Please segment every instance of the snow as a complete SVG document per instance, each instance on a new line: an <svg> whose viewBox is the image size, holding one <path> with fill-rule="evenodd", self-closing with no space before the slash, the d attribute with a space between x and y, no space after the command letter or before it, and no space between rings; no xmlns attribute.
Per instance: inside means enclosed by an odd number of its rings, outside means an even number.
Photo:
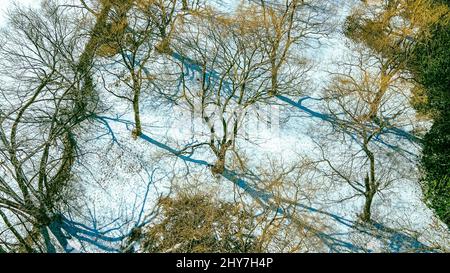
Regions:
<svg viewBox="0 0 450 273"><path fill-rule="evenodd" d="M100 94L105 100L109 110L99 116L92 134L81 142L82 147L91 153L75 170L83 189L80 199L80 214L65 216L88 227L82 229L91 240L81 240L74 235L68 243L77 251L116 251L120 245L121 240L132 228L143 224L147 220L145 212L151 210L157 198L171 191L171 181L176 180L190 186L185 176L196 177L205 183L202 187L221 192L222 197L231 199L236 188L242 192L246 189L251 197L257 198L259 193L254 188L255 183L244 179L234 183L223 177L212 178L208 168L213 159L208 149L199 149L191 156L180 156L175 153L191 141L204 138L208 129L198 120L186 122L189 113L176 107L159 110L154 105L151 97L143 98L141 111L144 136L136 140L131 139L133 115L130 106L104 92ZM337 186L327 177L317 177L313 186L308 179L301 180L305 189L315 186L315 195L304 199L305 203L300 206L303 219L318 217L327 228L317 235L327 246L313 250L336 252L347 251L396 252L421 250L424 245L431 245L437 242L446 247L450 247L450 232L434 216L422 201L421 191L417 181L416 158L412 156L398 163L401 170L409 175L396 182L383 197L377 197L374 204L374 216L380 224L373 227L360 226L355 215L360 211L363 200L359 197L340 204L332 201L349 194L350 188L341 185ZM242 137L238 140L239 149L249 160L249 165L256 170L268 170L269 159L295 165L303 155L315 159L319 154L315 141L320 135L332 129L332 125L323 114L321 101L313 99L320 96L320 87L326 83L327 75L324 70L332 67L331 61L342 58L348 50L340 33L337 31L325 41L324 46L312 52L318 63L310 76L316 88L301 98L278 98L276 102L279 106L266 109L268 113L282 116L284 109L291 116L285 123L268 127L266 120L252 120L247 129L252 132L250 143ZM231 12L240 1L214 1L219 3L218 8L224 12ZM340 161L341 151L348 149L337 142L329 149L336 161ZM338 17L342 19L351 6L350 1L335 1L340 8ZM402 138L399 142L415 156L419 155L420 149ZM1 0L3 14L12 1ZM37 1L21 0L20 5L35 5ZM4 27L5 21L1 20L0 25ZM310 222L311 227L316 223Z"/></svg>
<svg viewBox="0 0 450 273"><path fill-rule="evenodd" d="M35 7L39 6L39 0L0 0L0 27L1 27L5 26L6 22L6 14L9 8L15 4L22 6L29 7Z"/></svg>

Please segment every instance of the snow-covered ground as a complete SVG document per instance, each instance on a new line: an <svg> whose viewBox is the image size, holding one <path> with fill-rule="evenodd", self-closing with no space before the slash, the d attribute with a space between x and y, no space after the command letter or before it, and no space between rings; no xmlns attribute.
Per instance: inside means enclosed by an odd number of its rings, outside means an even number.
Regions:
<svg viewBox="0 0 450 273"><path fill-rule="evenodd" d="M125 235L134 227L142 225L151 218L148 214L158 197L171 191L171 182L178 181L180 185L191 186L185 177L196 178L204 189L220 192L222 197L231 199L235 190L247 193L247 199L265 199L256 193L258 184L246 176L238 181L224 177L213 177L208 168L214 159L206 148L197 150L190 156L176 155L177 151L203 137L204 125L197 120L190 121L189 113L175 106L155 106L151 95L142 94L141 109L144 136L135 140L130 137L133 126L133 116L131 107L119 99L113 99L106 91L101 91L100 97L108 110L100 114L90 131L83 135L81 146L90 153L76 166L75 173L82 188L79 204L79 214L64 216L83 225L76 225L69 244L77 251L116 251ZM391 252L420 251L438 246L449 249L450 245L450 232L433 214L422 201L422 193L417 181L417 160L420 150L416 144L400 136L386 136L385 140L406 150L404 159L398 161L397 170L404 174L383 195L375 198L373 216L377 223L372 226L363 225L356 220L363 203L363 198L356 198L343 202L336 202L352 190L328 177L308 173L299 181L304 197L300 198L295 217L303 219L306 225L312 228L322 227L316 236L323 244L311 251L350 252L372 252L387 251ZM238 139L239 150L248 160L248 167L257 173L261 170L269 170L269 162L281 162L287 166L299 164L303 159L316 160L320 155L317 144L321 135L327 133L334 125L324 117L322 101L314 99L320 97L321 89L329 79L326 70L333 69L333 62L350 53L338 28L333 33L324 39L321 47L313 49L309 54L314 57L315 66L310 72L311 86L301 98L274 98L273 106L265 109L270 113L289 118L277 125L269 126L264 118L254 119L249 122L250 142L243 137ZM342 23L352 4L360 1L334 1L338 11L337 21ZM342 150L349 149L336 141L328 149L331 158L339 162ZM217 1L224 12L230 12L238 1ZM1 0L3 11L12 1ZM18 2L34 5L36 1L23 0Z"/></svg>
<svg viewBox="0 0 450 273"><path fill-rule="evenodd" d="M10 8L15 4L22 6L34 7L38 6L40 2L35 0L1 0L0 3L0 26L4 26L6 22L6 14L9 8Z"/></svg>

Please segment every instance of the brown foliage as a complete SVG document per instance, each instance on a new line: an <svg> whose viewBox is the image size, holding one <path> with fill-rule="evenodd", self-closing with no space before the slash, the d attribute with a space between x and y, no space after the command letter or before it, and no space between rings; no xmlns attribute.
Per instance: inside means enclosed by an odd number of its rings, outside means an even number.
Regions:
<svg viewBox="0 0 450 273"><path fill-rule="evenodd" d="M210 252L223 252L227 253L246 252L257 252L256 245L257 238L253 231L257 225L256 218L251 214L243 209L239 204L216 200L211 195L203 194L187 195L189 194L180 194L174 198L168 197L159 199L159 204L162 209L162 216L158 223L150 227L143 232L144 238L142 244L143 252L193 252L197 253Z"/></svg>

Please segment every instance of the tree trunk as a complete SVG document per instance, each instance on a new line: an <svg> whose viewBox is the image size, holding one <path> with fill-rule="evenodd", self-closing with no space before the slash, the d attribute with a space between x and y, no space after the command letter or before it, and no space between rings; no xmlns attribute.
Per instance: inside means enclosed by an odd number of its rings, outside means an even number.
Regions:
<svg viewBox="0 0 450 273"><path fill-rule="evenodd" d="M182 10L188 10L189 9L188 5L188 1L186 0L182 0Z"/></svg>
<svg viewBox="0 0 450 273"><path fill-rule="evenodd" d="M278 69L275 63L276 62L272 62L271 77L271 89L269 92L269 96L275 96L277 95L278 81Z"/></svg>
<svg viewBox="0 0 450 273"><path fill-rule="evenodd" d="M362 214L361 215L361 220L365 222L371 222L371 207L374 195L374 193L375 192L371 191L366 195L365 203Z"/></svg>
<svg viewBox="0 0 450 273"><path fill-rule="evenodd" d="M366 198L363 211L361 215L361 219L365 222L371 222L371 210L373 198L377 192L378 188L375 176L375 156L371 150L370 152L369 145L369 140L365 137L363 147L364 152L369 160L369 172L364 180L365 191L364 195Z"/></svg>
<svg viewBox="0 0 450 273"><path fill-rule="evenodd" d="M230 141L225 142L227 143L222 144L219 151L217 153L216 151L217 160L213 167L211 169L213 175L221 174L224 172L225 168L226 157L226 153L228 149L231 146L232 142Z"/></svg>
<svg viewBox="0 0 450 273"><path fill-rule="evenodd" d="M89 101L93 100L94 92L94 85L92 77L91 67L94 59L97 48L103 43L102 38L104 33L107 26L108 15L112 7L109 2L105 2L101 10L96 17L96 21L94 26L90 33L92 33L81 55L78 63L76 68L81 78L81 87L75 95L75 100L76 104L75 111L80 115L84 115L88 109L86 109Z"/></svg>
<svg viewBox="0 0 450 273"><path fill-rule="evenodd" d="M371 207L374 195L377 191L377 187L375 173L375 161L374 154L369 150L368 146L368 142L365 138L364 143L364 150L369 160L369 173L366 177L364 182L365 186L365 203L361 217L364 222L371 222Z"/></svg>
<svg viewBox="0 0 450 273"><path fill-rule="evenodd" d="M132 132L132 137L135 139L141 135L142 133L142 129L140 117L139 101L140 93L140 87L136 87L135 89L134 87L133 106L135 123L135 127Z"/></svg>
<svg viewBox="0 0 450 273"><path fill-rule="evenodd" d="M216 162L212 168L211 170L214 175L221 174L224 172L225 168L225 154L223 154L223 157L221 154L218 158Z"/></svg>

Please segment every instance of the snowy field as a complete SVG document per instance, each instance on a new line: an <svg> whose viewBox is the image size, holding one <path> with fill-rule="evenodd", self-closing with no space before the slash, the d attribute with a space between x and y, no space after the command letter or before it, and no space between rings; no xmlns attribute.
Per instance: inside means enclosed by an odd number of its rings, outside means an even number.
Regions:
<svg viewBox="0 0 450 273"><path fill-rule="evenodd" d="M75 165L75 175L80 182L78 210L72 215L62 215L67 219L68 227L64 230L69 233L66 251L83 252L99 251L118 252L124 238L135 228L147 224L153 217L147 213L154 207L157 198L173 191L172 185L175 180L179 187L198 187L205 191L218 192L223 199L232 200L238 194L247 202L256 202L271 206L276 200L271 194L264 195L264 183L258 180L258 175L271 171L280 165L287 167L320 161L322 154L320 146L331 161L341 165L345 154L355 148L337 140L333 134L333 120L326 113L326 106L320 97L331 76L326 72L337 68L335 63L352 53L349 49L339 27L335 27L332 33L322 38L320 46L309 48L305 57L314 59L312 69L307 72L308 81L301 96L276 96L248 117L245 123L245 133L238 135L236 142L239 152L246 160L247 173L234 172L230 164L223 176L213 176L209 170L215 159L208 149L201 148L194 150L192 154L181 154L177 152L190 145L208 140L208 129L198 117L193 116L181 106L160 104L144 91L141 101L141 115L143 134L135 140L130 136L133 125L133 110L131 105L109 95L107 91L100 89L99 95L103 111L82 135L78 143L86 153L82 161ZM282 204L286 216L301 220L306 229L316 230L314 235L301 251L325 252L411 252L450 248L450 232L433 214L422 201L422 192L417 182L419 173L416 166L420 155L420 146L411 136L414 129L409 125L381 136L377 145L392 156L388 159L395 163L395 181L380 195L375 197L373 205L373 217L376 223L370 226L360 223L357 216L364 202L362 196L346 200L353 192L347 184L338 183L333 176L326 175L306 167L298 180L289 184L291 177L285 177L286 187L282 192L284 200L296 200L296 204ZM355 1L333 1L336 9L334 24L341 25ZM210 1L224 12L233 12L237 1ZM12 1L0 0L2 8L1 26L6 27L4 13ZM149 70L170 69L171 64L161 58L160 62ZM36 0L16 1L23 5L36 4ZM192 68L192 82L198 75L198 71ZM300 192L294 199L292 189ZM310 247L320 241L316 248ZM102 81L99 73L96 80ZM327 168L319 164L317 168Z"/></svg>

